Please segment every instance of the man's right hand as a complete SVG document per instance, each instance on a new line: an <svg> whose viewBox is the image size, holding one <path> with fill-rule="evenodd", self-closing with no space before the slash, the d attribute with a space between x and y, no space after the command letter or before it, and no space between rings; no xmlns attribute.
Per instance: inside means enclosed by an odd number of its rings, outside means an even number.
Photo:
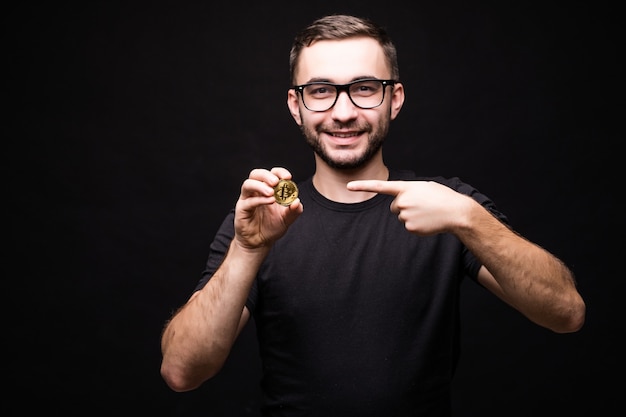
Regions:
<svg viewBox="0 0 626 417"><path fill-rule="evenodd" d="M299 216L303 211L303 206L298 198L288 206L283 206L275 202L274 193L274 188L281 179L291 179L291 173L283 167L275 167L270 170L262 169L255 169L251 171L249 177L242 184L240 197L236 204L234 225L235 229L235 241L241 248L250 249L269 248L277 240L284 235L288 228Z"/></svg>

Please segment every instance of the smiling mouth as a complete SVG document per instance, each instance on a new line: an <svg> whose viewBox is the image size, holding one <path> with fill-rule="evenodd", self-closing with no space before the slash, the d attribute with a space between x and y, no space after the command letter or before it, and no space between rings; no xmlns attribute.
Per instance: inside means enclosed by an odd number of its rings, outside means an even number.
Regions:
<svg viewBox="0 0 626 417"><path fill-rule="evenodd" d="M359 132L341 133L330 133L329 131L329 135L339 138L349 138L359 136L360 134Z"/></svg>

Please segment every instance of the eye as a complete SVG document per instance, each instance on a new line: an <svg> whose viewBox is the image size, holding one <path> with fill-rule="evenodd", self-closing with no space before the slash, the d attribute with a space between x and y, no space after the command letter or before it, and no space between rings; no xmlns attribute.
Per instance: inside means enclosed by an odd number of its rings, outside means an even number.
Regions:
<svg viewBox="0 0 626 417"><path fill-rule="evenodd" d="M323 84L314 84L306 87L305 91L307 95L318 97L334 96L335 92L334 87Z"/></svg>
<svg viewBox="0 0 626 417"><path fill-rule="evenodd" d="M360 82L353 85L350 90L352 94L360 96L368 96L376 94L381 88L380 83L375 81L363 81L365 82Z"/></svg>

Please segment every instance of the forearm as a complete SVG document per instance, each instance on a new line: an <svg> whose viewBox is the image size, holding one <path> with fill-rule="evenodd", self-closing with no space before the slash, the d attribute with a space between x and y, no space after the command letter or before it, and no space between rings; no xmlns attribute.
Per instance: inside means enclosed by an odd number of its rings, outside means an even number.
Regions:
<svg viewBox="0 0 626 417"><path fill-rule="evenodd" d="M476 257L480 260L498 284L490 289L495 292L505 301L517 309L532 321L556 332L570 332L578 330L584 322L585 305L577 290L574 278L570 270L557 258L546 250L522 237L510 229L472 199L467 208L466 215L461 217L465 221L456 230L456 234Z"/></svg>
<svg viewBox="0 0 626 417"><path fill-rule="evenodd" d="M267 251L245 251L232 242L229 250L221 266L203 288L195 293L183 307L175 313L164 329L161 342L162 356L161 374L170 387L176 391L187 391L196 388L219 371L227 357L237 336L237 332L245 303L253 281Z"/></svg>

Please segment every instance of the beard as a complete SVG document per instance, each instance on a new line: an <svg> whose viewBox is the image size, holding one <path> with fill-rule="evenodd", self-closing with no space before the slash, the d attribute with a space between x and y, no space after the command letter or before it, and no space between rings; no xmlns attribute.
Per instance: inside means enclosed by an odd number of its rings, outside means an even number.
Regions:
<svg viewBox="0 0 626 417"><path fill-rule="evenodd" d="M381 148L387 135L389 127L389 117L384 117L376 129L373 129L371 125L366 123L357 127L356 123L349 123L345 124L339 123L335 123L330 127L322 125L317 126L314 130L307 128L304 123L301 124L300 129L308 144L313 150L316 155L332 168L343 170L350 170L360 168L366 165L378 152ZM319 137L320 133L329 131L343 129L348 128L352 130L360 131L369 133L369 137L366 149L359 154L355 154L349 158L333 158L327 150Z"/></svg>

